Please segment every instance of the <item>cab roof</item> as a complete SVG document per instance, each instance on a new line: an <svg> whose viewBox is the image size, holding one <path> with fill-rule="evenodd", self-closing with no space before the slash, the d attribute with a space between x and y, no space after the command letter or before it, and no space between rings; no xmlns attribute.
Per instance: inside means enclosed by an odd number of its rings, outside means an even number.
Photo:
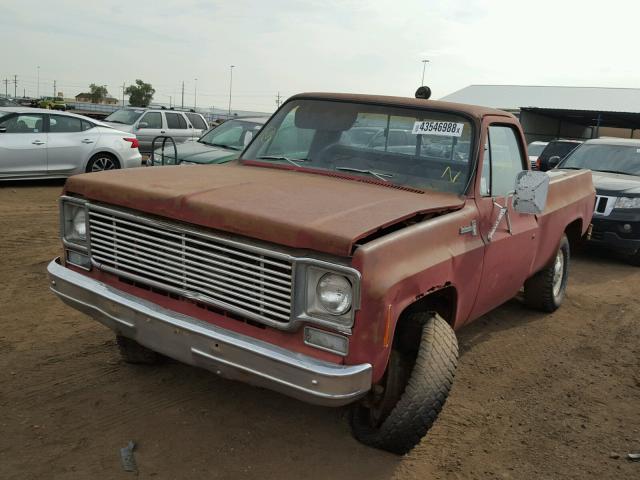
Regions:
<svg viewBox="0 0 640 480"><path fill-rule="evenodd" d="M515 118L512 114L504 111L491 108L473 105L450 102L420 99L419 98L361 94L339 93L315 92L299 93L289 98L289 100L302 99L310 99L385 105L411 108L426 109L430 109L465 114L481 121L486 116L501 116L511 118Z"/></svg>

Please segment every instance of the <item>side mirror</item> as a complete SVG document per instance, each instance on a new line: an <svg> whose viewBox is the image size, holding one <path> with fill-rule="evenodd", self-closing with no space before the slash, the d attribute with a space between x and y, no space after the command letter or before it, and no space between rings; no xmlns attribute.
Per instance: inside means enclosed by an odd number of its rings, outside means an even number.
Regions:
<svg viewBox="0 0 640 480"><path fill-rule="evenodd" d="M539 214L543 212L546 205L550 178L547 174L539 171L530 171L526 170L519 173L516 178L515 191L513 198L513 207L516 212L526 214Z"/></svg>
<svg viewBox="0 0 640 480"><path fill-rule="evenodd" d="M6 127L0 126L0 133L6 133L7 129Z"/></svg>
<svg viewBox="0 0 640 480"><path fill-rule="evenodd" d="M148 123L146 122L140 122L137 127L138 129L147 128L148 128Z"/></svg>

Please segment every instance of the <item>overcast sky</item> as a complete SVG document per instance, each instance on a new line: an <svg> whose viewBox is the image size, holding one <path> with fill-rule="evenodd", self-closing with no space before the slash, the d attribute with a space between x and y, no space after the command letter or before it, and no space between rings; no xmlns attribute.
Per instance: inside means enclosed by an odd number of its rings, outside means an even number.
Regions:
<svg viewBox="0 0 640 480"><path fill-rule="evenodd" d="M0 80L18 75L18 94L36 95L38 64L40 68L40 95L53 95L53 79L67 98L87 89L90 83L106 84L110 93L121 98L121 85L139 78L154 84L157 102L179 101L181 81L185 82L185 105L193 105L197 77L197 106L228 107L229 65L235 65L233 83L233 108L272 112L278 90L284 97L303 91L338 91L412 96L422 77L422 59L429 59L425 83L432 87L435 99L471 84L511 84L640 87L640 63L635 56L640 20L640 2L620 0L599 1L429 0L296 0L176 0L150 1L2 0L0 7Z"/></svg>

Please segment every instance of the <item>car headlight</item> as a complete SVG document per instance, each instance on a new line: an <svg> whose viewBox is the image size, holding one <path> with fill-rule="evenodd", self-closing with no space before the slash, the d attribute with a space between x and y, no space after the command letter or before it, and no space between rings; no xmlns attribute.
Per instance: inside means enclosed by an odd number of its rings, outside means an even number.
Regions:
<svg viewBox="0 0 640 480"><path fill-rule="evenodd" d="M614 206L614 208L628 209L635 208L640 209L640 197L618 197Z"/></svg>
<svg viewBox="0 0 640 480"><path fill-rule="evenodd" d="M342 275L331 273L327 273L320 278L317 284L316 289L317 296L320 304L327 312L333 315L342 315L348 312L352 306L353 296L353 291L352 286L348 279Z"/></svg>
<svg viewBox="0 0 640 480"><path fill-rule="evenodd" d="M86 232L86 214L84 205L70 202L64 202L63 207L63 233L64 239L70 242L83 244L87 241Z"/></svg>

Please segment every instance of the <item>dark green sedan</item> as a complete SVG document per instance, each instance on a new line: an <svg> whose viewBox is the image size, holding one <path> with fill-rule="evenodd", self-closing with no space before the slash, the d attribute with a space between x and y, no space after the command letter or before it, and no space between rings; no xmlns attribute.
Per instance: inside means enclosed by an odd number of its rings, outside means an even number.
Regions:
<svg viewBox="0 0 640 480"><path fill-rule="evenodd" d="M155 149L151 162L153 166L184 164L218 164L230 161L238 157L244 148L266 121L268 117L262 118L248 118L228 120L220 125L209 130L196 141L190 141L182 143L176 145L177 155L176 163L173 145L170 141L165 143L164 158L160 148ZM160 144L159 140L156 145Z"/></svg>

